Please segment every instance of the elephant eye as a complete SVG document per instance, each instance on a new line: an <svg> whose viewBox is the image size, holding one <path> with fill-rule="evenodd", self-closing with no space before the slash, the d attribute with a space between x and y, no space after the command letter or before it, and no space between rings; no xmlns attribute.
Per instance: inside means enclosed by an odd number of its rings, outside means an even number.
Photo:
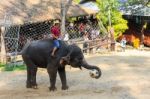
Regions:
<svg viewBox="0 0 150 99"><path fill-rule="evenodd" d="M78 59L81 61L84 59L81 57Z"/></svg>

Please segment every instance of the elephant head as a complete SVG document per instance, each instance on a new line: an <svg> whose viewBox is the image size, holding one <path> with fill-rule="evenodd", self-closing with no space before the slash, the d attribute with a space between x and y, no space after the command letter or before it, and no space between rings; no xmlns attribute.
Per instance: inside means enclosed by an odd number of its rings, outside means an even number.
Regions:
<svg viewBox="0 0 150 99"><path fill-rule="evenodd" d="M99 78L101 75L101 71L97 66L89 65L86 61L82 52L82 51L77 45L73 44L71 45L69 45L67 49L68 50L68 54L64 57L62 57L63 63L70 65L75 68L79 68L82 69L82 67L83 67L90 70L94 70L94 69L98 71L98 75L93 78ZM62 61L61 62L62 64Z"/></svg>

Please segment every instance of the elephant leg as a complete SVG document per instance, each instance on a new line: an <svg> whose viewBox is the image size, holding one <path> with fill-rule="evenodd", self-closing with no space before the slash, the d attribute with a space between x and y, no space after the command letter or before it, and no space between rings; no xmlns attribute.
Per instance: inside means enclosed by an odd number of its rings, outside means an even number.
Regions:
<svg viewBox="0 0 150 99"><path fill-rule="evenodd" d="M28 88L32 88L37 89L36 77L37 67L30 59L31 58L26 57L23 57L24 61L27 66L27 78L26 87Z"/></svg>
<svg viewBox="0 0 150 99"><path fill-rule="evenodd" d="M64 90L68 89L68 87L66 77L66 73L65 68L60 68L59 70L58 68L58 72L62 83L62 90Z"/></svg>
<svg viewBox="0 0 150 99"><path fill-rule="evenodd" d="M47 69L49 75L50 81L50 85L49 90L51 91L55 91L56 89L55 85L56 81L57 73L57 69L53 68L55 67L48 66Z"/></svg>
<svg viewBox="0 0 150 99"><path fill-rule="evenodd" d="M28 88L32 88L31 79L31 72L29 68L28 67L27 65L27 76L26 87Z"/></svg>
<svg viewBox="0 0 150 99"><path fill-rule="evenodd" d="M32 88L37 89L36 77L37 71L37 67L33 67L31 71L32 71L31 74L31 80Z"/></svg>

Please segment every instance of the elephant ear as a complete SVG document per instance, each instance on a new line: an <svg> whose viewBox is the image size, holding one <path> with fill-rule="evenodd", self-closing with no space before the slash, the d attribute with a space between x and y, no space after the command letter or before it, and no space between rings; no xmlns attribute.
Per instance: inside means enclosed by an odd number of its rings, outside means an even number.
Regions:
<svg viewBox="0 0 150 99"><path fill-rule="evenodd" d="M62 66L68 64L69 64L70 60L70 56L66 55L68 56L63 57L60 59L60 63Z"/></svg>
<svg viewBox="0 0 150 99"><path fill-rule="evenodd" d="M60 63L62 66L70 63L70 56L73 50L73 48L72 45L68 46L67 50L68 48L68 54L60 59Z"/></svg>

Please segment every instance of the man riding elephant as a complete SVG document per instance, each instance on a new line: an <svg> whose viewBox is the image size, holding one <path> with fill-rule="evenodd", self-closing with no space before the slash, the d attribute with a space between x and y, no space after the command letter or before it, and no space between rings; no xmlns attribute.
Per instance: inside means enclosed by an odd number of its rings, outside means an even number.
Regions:
<svg viewBox="0 0 150 99"><path fill-rule="evenodd" d="M27 66L27 78L26 87L29 88L37 88L36 77L37 69L38 67L43 68L47 68L47 71L49 75L50 81L50 91L54 91L56 89L55 85L56 81L57 72L59 73L62 84L62 90L64 90L68 89L67 81L66 80L66 76L65 65L70 65L75 68L79 68L81 69L83 67L90 70L95 70L99 73L98 74L97 76L94 76L94 78L99 78L101 75L101 70L96 66L90 65L86 62L82 52L80 48L76 45L75 44L69 45L68 45L63 41L59 40L60 46L59 50L56 50L55 55L57 57L51 57L51 54L53 50L53 40L51 39L43 39L45 40L40 40L34 41L29 44L26 44L21 53L24 61Z"/></svg>
<svg viewBox="0 0 150 99"><path fill-rule="evenodd" d="M59 22L57 20L54 24L54 26L52 26L51 30L53 42L54 43L54 47L52 52L51 55L53 57L55 57L55 53L58 48L60 47L59 40L61 33L60 34L60 29Z"/></svg>

